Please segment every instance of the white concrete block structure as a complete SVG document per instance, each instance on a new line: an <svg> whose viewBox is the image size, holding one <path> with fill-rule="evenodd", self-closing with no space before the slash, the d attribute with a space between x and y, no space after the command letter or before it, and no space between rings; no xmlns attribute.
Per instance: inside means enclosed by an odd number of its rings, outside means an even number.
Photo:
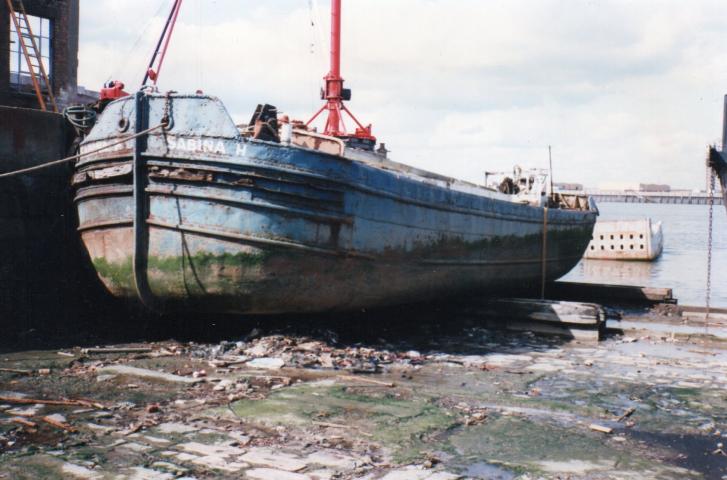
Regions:
<svg viewBox="0 0 727 480"><path fill-rule="evenodd" d="M663 235L661 222L653 223L650 218L637 220L598 221L594 229L592 239L584 255L585 259L630 260L651 261L659 257L663 249Z"/></svg>

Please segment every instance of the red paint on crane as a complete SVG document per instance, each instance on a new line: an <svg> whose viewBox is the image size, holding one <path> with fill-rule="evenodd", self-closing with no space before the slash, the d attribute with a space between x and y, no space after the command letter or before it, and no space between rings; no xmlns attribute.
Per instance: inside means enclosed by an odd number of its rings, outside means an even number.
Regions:
<svg viewBox="0 0 727 480"><path fill-rule="evenodd" d="M331 0L331 35L330 72L324 77L325 87L322 93L322 98L326 103L306 124L310 125L323 111L327 110L328 116L324 131L325 135L348 138L353 137L358 139L375 143L376 139L371 133L371 125L364 127L346 107L343 101L350 100L351 92L343 88L343 79L341 75L341 0ZM354 134L348 133L344 122L343 111L355 122L357 127Z"/></svg>
<svg viewBox="0 0 727 480"><path fill-rule="evenodd" d="M178 0L175 4L173 10L173 15L169 31L167 36L161 53L156 71L154 71L154 75L149 75L155 85L157 84L157 80L161 70L174 29L175 28L178 16L181 9L182 3L183 0Z"/></svg>

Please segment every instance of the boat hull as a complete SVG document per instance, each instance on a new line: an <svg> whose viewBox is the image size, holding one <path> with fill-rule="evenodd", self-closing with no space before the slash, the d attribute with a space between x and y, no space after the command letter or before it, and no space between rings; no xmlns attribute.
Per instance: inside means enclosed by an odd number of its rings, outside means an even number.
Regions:
<svg viewBox="0 0 727 480"><path fill-rule="evenodd" d="M346 310L435 299L470 292L483 296L509 288L539 288L544 265L548 281L561 277L576 265L591 238L596 212L536 208L449 187L445 184L318 151L242 138L219 102L204 96L175 96L173 100L174 125L169 131L149 134L143 145L129 143L112 151L90 156L80 163L74 180L81 236L102 282L114 296L138 300L157 311L183 310L257 314ZM119 139L118 116L134 118L134 98L111 103L82 149L89 151ZM146 125L153 125L169 107L164 97L150 96L136 106L145 109ZM543 263L544 228L547 254Z"/></svg>

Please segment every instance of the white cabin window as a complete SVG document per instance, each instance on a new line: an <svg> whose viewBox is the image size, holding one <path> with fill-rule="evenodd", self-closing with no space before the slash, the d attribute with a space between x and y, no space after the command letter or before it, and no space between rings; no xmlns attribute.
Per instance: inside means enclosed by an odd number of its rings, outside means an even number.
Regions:
<svg viewBox="0 0 727 480"><path fill-rule="evenodd" d="M10 84L15 87L32 86L32 81L30 71L13 19L9 16L10 28L10 43L9 62ZM52 64L51 60L52 50L52 24L50 19L36 16L28 15L28 21L44 68L48 76L52 78ZM34 54L31 39L26 37L25 42L36 77L40 78L40 74ZM19 18L20 27L23 34L29 35L25 28L25 23ZM43 89L48 89L43 80L39 80Z"/></svg>

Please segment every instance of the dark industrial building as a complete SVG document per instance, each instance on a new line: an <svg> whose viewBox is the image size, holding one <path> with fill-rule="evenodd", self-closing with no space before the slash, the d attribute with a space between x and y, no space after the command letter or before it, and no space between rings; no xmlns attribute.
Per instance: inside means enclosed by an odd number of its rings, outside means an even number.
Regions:
<svg viewBox="0 0 727 480"><path fill-rule="evenodd" d="M76 221L70 186L71 163L31 173L0 178L0 328L3 333L0 343L41 330L47 332L82 314L85 292L94 290L95 280L86 270L87 262L76 233ZM0 0L0 37L4 43L0 49L0 175L66 157L71 154L75 133L62 114L42 110L17 33L17 18L13 19L5 0ZM77 82L79 32L79 0L22 0L29 24L60 113L65 105L94 100L89 95L78 95ZM49 99L48 85L42 84L43 97ZM14 8L21 9L19 0L11 0Z"/></svg>
<svg viewBox="0 0 727 480"><path fill-rule="evenodd" d="M77 95L78 44L79 40L79 0L22 0L23 4L54 93L61 105L75 102ZM0 6L0 38L8 44L0 47L0 105L34 108L39 107L28 69L6 1L2 0ZM19 7L17 0L13 0L15 8Z"/></svg>

